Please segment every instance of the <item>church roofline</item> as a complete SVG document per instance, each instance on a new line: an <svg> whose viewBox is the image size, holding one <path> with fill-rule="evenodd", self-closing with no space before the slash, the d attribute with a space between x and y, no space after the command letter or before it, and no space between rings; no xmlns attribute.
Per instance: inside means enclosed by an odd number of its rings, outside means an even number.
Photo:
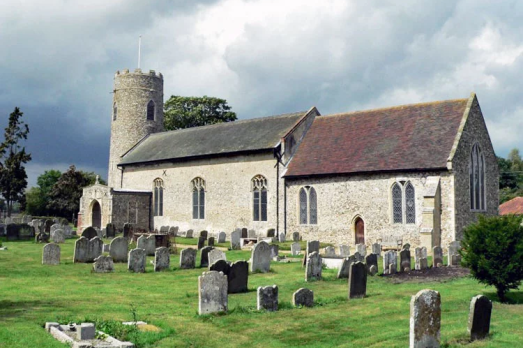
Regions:
<svg viewBox="0 0 523 348"><path fill-rule="evenodd" d="M327 173L290 175L282 175L287 179L293 179L316 178L326 177L345 176L368 175L371 174L381 174L404 173L411 173L444 171L446 172L448 171L447 167L435 167L433 168L415 168L399 169L368 171L342 172L331 172Z"/></svg>
<svg viewBox="0 0 523 348"><path fill-rule="evenodd" d="M473 104L476 99L476 95L475 92L471 92L470 96L468 99L467 104L463 113L463 115L451 150L449 156L447 160L447 167L450 171L452 168L452 162L458 147L462 134Z"/></svg>

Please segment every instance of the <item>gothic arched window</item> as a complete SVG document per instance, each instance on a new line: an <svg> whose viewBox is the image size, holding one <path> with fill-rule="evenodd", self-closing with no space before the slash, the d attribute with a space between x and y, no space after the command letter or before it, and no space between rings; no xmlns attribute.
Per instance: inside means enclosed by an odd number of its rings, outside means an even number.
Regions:
<svg viewBox="0 0 523 348"><path fill-rule="evenodd" d="M158 178L154 180L153 186L153 208L154 216L163 216L163 180L159 178Z"/></svg>
<svg viewBox="0 0 523 348"><path fill-rule="evenodd" d="M392 202L393 218L393 222L396 223L402 223L403 221L403 217L402 219L403 214L402 209L403 204L402 203L402 190L400 184L396 183L395 183L392 188Z"/></svg>
<svg viewBox="0 0 523 348"><path fill-rule="evenodd" d="M317 196L316 192L314 188L310 186L305 186L300 189L299 194L299 204L300 224L317 224Z"/></svg>
<svg viewBox="0 0 523 348"><path fill-rule="evenodd" d="M305 189L306 188L301 188L299 192L299 202L300 220L300 224L307 224L307 193Z"/></svg>
<svg viewBox="0 0 523 348"><path fill-rule="evenodd" d="M115 102L113 105L113 120L114 122L117 118L117 105Z"/></svg>
<svg viewBox="0 0 523 348"><path fill-rule="evenodd" d="M155 105L153 101L151 100L150 100L147 105L147 120L154 120L155 118Z"/></svg>
<svg viewBox="0 0 523 348"><path fill-rule="evenodd" d="M309 207L310 211L309 216L309 224L317 224L317 201L316 192L315 190L312 186L309 191Z"/></svg>
<svg viewBox="0 0 523 348"><path fill-rule="evenodd" d="M470 157L469 170L469 178L470 204L471 210L484 211L486 208L485 177L485 161L484 156L479 145L475 143L472 148Z"/></svg>
<svg viewBox="0 0 523 348"><path fill-rule="evenodd" d="M193 219L205 219L205 182L202 178L198 177L191 181L192 186L192 190L193 212Z"/></svg>
<svg viewBox="0 0 523 348"><path fill-rule="evenodd" d="M253 221L267 221L267 179L261 175L257 175L251 180L253 195Z"/></svg>
<svg viewBox="0 0 523 348"><path fill-rule="evenodd" d="M393 223L398 223L415 224L416 217L415 198L415 191L414 186L409 182L401 181L393 184L392 189L392 209Z"/></svg>
<svg viewBox="0 0 523 348"><path fill-rule="evenodd" d="M405 219L407 224L414 224L415 222L415 193L413 185L409 182L408 182L405 187L405 213L406 219Z"/></svg>

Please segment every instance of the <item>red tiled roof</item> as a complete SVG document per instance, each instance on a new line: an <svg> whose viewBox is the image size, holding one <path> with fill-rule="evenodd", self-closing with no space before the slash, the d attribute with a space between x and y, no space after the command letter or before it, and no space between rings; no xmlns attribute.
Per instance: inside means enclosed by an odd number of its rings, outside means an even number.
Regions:
<svg viewBox="0 0 523 348"><path fill-rule="evenodd" d="M316 117L313 123L288 167L285 177L316 175L383 171L410 170L419 170L445 168L467 104L468 99L460 99L417 104L363 111Z"/></svg>
<svg viewBox="0 0 523 348"><path fill-rule="evenodd" d="M523 197L516 197L500 205L499 210L499 214L501 215L516 214L523 214Z"/></svg>

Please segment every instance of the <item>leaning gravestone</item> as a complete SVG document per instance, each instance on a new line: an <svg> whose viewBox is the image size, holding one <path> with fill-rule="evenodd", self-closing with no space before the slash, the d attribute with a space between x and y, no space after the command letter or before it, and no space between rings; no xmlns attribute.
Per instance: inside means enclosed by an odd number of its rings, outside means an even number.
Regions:
<svg viewBox="0 0 523 348"><path fill-rule="evenodd" d="M378 255L378 257L381 257L381 244L377 243L373 243L375 244L372 244L372 253Z"/></svg>
<svg viewBox="0 0 523 348"><path fill-rule="evenodd" d="M169 269L170 263L170 258L169 249L165 247L160 247L155 250L154 268L154 272L158 272L165 269Z"/></svg>
<svg viewBox="0 0 523 348"><path fill-rule="evenodd" d="M201 250L205 245L206 237L199 236L201 237L198 238L198 242L197 246L198 250Z"/></svg>
<svg viewBox="0 0 523 348"><path fill-rule="evenodd" d="M120 236L115 238L111 241L109 249L109 253L112 258L114 262L127 262L128 260L128 242L126 238Z"/></svg>
<svg viewBox="0 0 523 348"><path fill-rule="evenodd" d="M301 250L301 246L299 242L295 242L291 244L291 255L295 256L300 254Z"/></svg>
<svg viewBox="0 0 523 348"><path fill-rule="evenodd" d="M51 240L55 243L63 243L65 242L65 238L64 231L60 229L54 230L56 231L51 232Z"/></svg>
<svg viewBox="0 0 523 348"><path fill-rule="evenodd" d="M109 256L107 256L101 255L94 260L93 268L93 272L98 273L106 273L113 272L114 270L114 266L113 259Z"/></svg>
<svg viewBox="0 0 523 348"><path fill-rule="evenodd" d="M350 247L347 245L339 245L339 248L340 256L347 257L351 256L350 255Z"/></svg>
<svg viewBox="0 0 523 348"><path fill-rule="evenodd" d="M53 243L49 243L44 246L43 249L42 264L45 265L59 265L60 263L60 253L61 253L59 245Z"/></svg>
<svg viewBox="0 0 523 348"><path fill-rule="evenodd" d="M306 266L307 258L309 254L315 251L319 253L320 244L319 241L307 241L306 253L304 255L302 266L304 267Z"/></svg>
<svg viewBox="0 0 523 348"><path fill-rule="evenodd" d="M207 240L207 245L210 246L214 246L215 242L215 238L213 237L209 237Z"/></svg>
<svg viewBox="0 0 523 348"><path fill-rule="evenodd" d="M400 252L400 272L410 272L411 270L411 257L410 250L408 249L402 249Z"/></svg>
<svg viewBox="0 0 523 348"><path fill-rule="evenodd" d="M348 257L343 259L343 260L338 270L337 277L338 279L347 278L348 278L351 265L356 261L354 256L350 256Z"/></svg>
<svg viewBox="0 0 523 348"><path fill-rule="evenodd" d="M75 241L74 258L74 263L80 262L81 263L88 262L89 256L89 240L85 237L81 236L83 237L81 237Z"/></svg>
<svg viewBox="0 0 523 348"><path fill-rule="evenodd" d="M459 266L461 262L461 256L459 253L460 248L461 250L461 246L459 241L454 241L449 244L448 251L448 265L451 266Z"/></svg>
<svg viewBox="0 0 523 348"><path fill-rule="evenodd" d="M230 265L229 272L227 276L228 278L228 293L239 293L248 291L248 281L249 269L248 271L249 266L248 261L238 261L234 262Z"/></svg>
<svg viewBox="0 0 523 348"><path fill-rule="evenodd" d="M483 339L487 337L489 333L491 316L492 308L492 303L487 297L482 295L479 295L472 298L470 308L468 323L468 332L471 336L471 341Z"/></svg>
<svg viewBox="0 0 523 348"><path fill-rule="evenodd" d="M90 240L91 239L98 236L96 229L93 227L88 227L82 232L81 236L85 237Z"/></svg>
<svg viewBox="0 0 523 348"><path fill-rule="evenodd" d="M228 306L227 276L221 272L211 271L202 273L202 275L198 277L199 310L199 315L221 312L227 312Z"/></svg>
<svg viewBox="0 0 523 348"><path fill-rule="evenodd" d="M219 232L218 237L218 243L225 243L226 241L226 233L224 232Z"/></svg>
<svg viewBox="0 0 523 348"><path fill-rule="evenodd" d="M443 252L441 247L437 246L433 247L433 266L434 268L443 266Z"/></svg>
<svg viewBox="0 0 523 348"><path fill-rule="evenodd" d="M135 248L137 249L133 249L129 252L128 261L128 270L129 270L136 273L143 273L145 272L146 262L146 255L145 250L140 248Z"/></svg>
<svg viewBox="0 0 523 348"><path fill-rule="evenodd" d="M336 256L335 249L333 246L328 246L324 248L324 255L327 257Z"/></svg>
<svg viewBox="0 0 523 348"><path fill-rule="evenodd" d="M427 249L424 247L419 247L415 248L415 269L418 270L423 270L427 268L428 268L427 253Z"/></svg>
<svg viewBox="0 0 523 348"><path fill-rule="evenodd" d="M201 249L201 256L200 267L208 267L209 265L209 260L208 256L209 252L213 250L215 248L213 247L208 246Z"/></svg>
<svg viewBox="0 0 523 348"><path fill-rule="evenodd" d="M260 272L265 273L270 271L270 267L271 253L270 246L266 242L262 241L255 245L252 251L251 258L251 271L252 273L256 272Z"/></svg>
<svg viewBox="0 0 523 348"><path fill-rule="evenodd" d="M208 264L211 265L215 262L219 260L222 260L227 261L225 252L222 251L217 249L212 249L214 250L210 250L208 254Z"/></svg>
<svg viewBox="0 0 523 348"><path fill-rule="evenodd" d="M348 299L357 298L364 298L366 295L367 273L367 269L365 264L361 262L356 262L351 265L349 273L349 281Z"/></svg>
<svg viewBox="0 0 523 348"><path fill-rule="evenodd" d="M299 242L300 238L299 232L294 232L293 235L293 241L295 242Z"/></svg>
<svg viewBox="0 0 523 348"><path fill-rule="evenodd" d="M275 285L272 286L258 287L257 292L257 310L260 310L264 309L268 311L278 311L278 287Z"/></svg>
<svg viewBox="0 0 523 348"><path fill-rule="evenodd" d="M183 249L180 253L180 268L183 269L190 269L195 268L197 250L190 248L187 249Z"/></svg>
<svg viewBox="0 0 523 348"><path fill-rule="evenodd" d="M232 251L233 250L239 250L241 249L240 240L241 235L241 231L236 230L231 233L231 238L230 243Z"/></svg>
<svg viewBox="0 0 523 348"><path fill-rule="evenodd" d="M384 253L383 262L383 274L385 275L392 274L396 273L397 269L397 255L396 251L391 250Z"/></svg>
<svg viewBox="0 0 523 348"><path fill-rule="evenodd" d="M226 260L220 259L212 263L210 263L209 270L210 271L214 271L221 272L226 275L228 275L230 270L230 265Z"/></svg>
<svg viewBox="0 0 523 348"><path fill-rule="evenodd" d="M355 252L354 255L353 255L356 262L363 262L364 260L364 256L358 252Z"/></svg>
<svg viewBox="0 0 523 348"><path fill-rule="evenodd" d="M410 348L425 348L429 347L440 348L441 307L441 300L439 292L432 290L422 290L412 297L410 305Z"/></svg>
<svg viewBox="0 0 523 348"><path fill-rule="evenodd" d="M306 263L306 268L305 281L317 280L321 280L322 276L322 259L320 255L317 251L311 252L308 256Z"/></svg>
<svg viewBox="0 0 523 348"><path fill-rule="evenodd" d="M314 295L312 290L305 288L301 288L294 292L292 298L292 302L293 306L313 307L314 301Z"/></svg>
<svg viewBox="0 0 523 348"><path fill-rule="evenodd" d="M365 257L367 253L366 249L366 245L364 244L356 244L356 251L363 257Z"/></svg>
<svg viewBox="0 0 523 348"><path fill-rule="evenodd" d="M374 276L376 273L378 269L378 257L376 254L372 254L372 253L365 257L365 263L367 268L367 272L371 275ZM374 265L374 269L373 267Z"/></svg>
<svg viewBox="0 0 523 348"><path fill-rule="evenodd" d="M270 247L271 259L278 258L279 254L279 246L274 244L271 244Z"/></svg>
<svg viewBox="0 0 523 348"><path fill-rule="evenodd" d="M109 222L106 226L106 234L107 238L114 238L116 235L116 229L114 224L110 223Z"/></svg>

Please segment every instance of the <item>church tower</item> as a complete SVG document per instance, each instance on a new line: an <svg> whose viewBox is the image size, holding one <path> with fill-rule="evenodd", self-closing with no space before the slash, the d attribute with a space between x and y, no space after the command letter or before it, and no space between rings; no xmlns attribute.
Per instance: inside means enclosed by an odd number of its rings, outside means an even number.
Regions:
<svg viewBox="0 0 523 348"><path fill-rule="evenodd" d="M152 69L147 74L137 68L133 73L126 69L121 72L117 71L114 78L114 85L113 104L111 120L111 133L108 178L108 187L121 188L121 171L116 167L122 156L142 139L149 134L163 131L163 77L161 73L156 74Z"/></svg>

